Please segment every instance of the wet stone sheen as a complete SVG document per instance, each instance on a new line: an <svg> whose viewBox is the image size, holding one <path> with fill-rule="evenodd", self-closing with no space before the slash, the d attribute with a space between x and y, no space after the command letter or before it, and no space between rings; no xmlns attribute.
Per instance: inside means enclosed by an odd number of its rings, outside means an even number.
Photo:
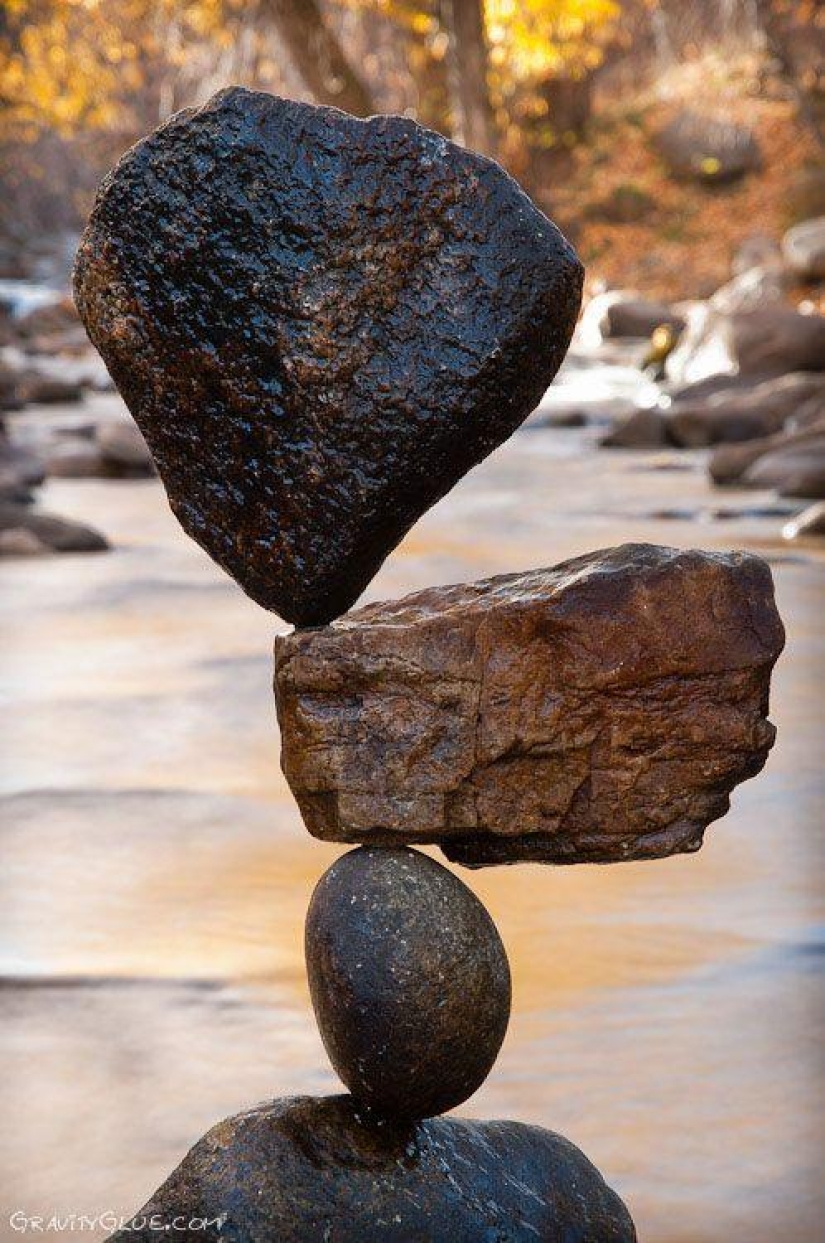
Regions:
<svg viewBox="0 0 825 1243"><path fill-rule="evenodd" d="M401 117L360 118L233 87L198 109L183 111L129 151L103 183L77 255L74 295L83 320L148 443L181 526L258 602L300 626L326 622L347 610L415 520L521 424L547 388L568 348L580 301L582 269L570 245L499 166Z"/></svg>

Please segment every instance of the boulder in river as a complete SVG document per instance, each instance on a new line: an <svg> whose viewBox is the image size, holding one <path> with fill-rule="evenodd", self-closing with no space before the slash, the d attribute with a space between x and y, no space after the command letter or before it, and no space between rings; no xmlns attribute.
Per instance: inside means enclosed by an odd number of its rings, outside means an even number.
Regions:
<svg viewBox="0 0 825 1243"><path fill-rule="evenodd" d="M34 540L53 552L65 553L74 552L94 552L106 550L109 546L104 537L92 528L82 523L38 511L29 506L7 501L0 501L0 532L5 534L8 543L11 539L7 532L27 532L34 539L27 541L34 548ZM18 548L23 545L18 539Z"/></svg>
<svg viewBox="0 0 825 1243"><path fill-rule="evenodd" d="M655 408L637 408L628 416L617 421L611 429L600 441L601 447L616 448L660 448L668 443L668 421L664 412Z"/></svg>
<svg viewBox="0 0 825 1243"><path fill-rule="evenodd" d="M608 297L600 326L603 338L649 338L658 327L667 326L677 337L686 325L686 318L670 304L643 298L636 295L628 294Z"/></svg>
<svg viewBox="0 0 825 1243"><path fill-rule="evenodd" d="M787 445L778 447L762 455L745 470L742 482L751 486L775 488L782 497L816 500L825 499L825 433Z"/></svg>
<svg viewBox="0 0 825 1243"><path fill-rule="evenodd" d="M61 334L71 333L81 327L77 310L71 298L67 296L36 307L17 318L14 322L15 333L20 338L24 339L46 337L55 337Z"/></svg>
<svg viewBox="0 0 825 1243"><path fill-rule="evenodd" d="M671 120L656 136L655 146L671 172L677 176L696 180L709 184L716 184L733 181L761 166L760 150L753 130L746 126L684 110Z"/></svg>
<svg viewBox="0 0 825 1243"><path fill-rule="evenodd" d="M825 373L802 372L774 378L742 388L737 386L710 396L692 398L683 396L674 400L667 414L668 436L673 443L682 447L697 448L724 443L740 442L763 438L777 433L811 401L825 399Z"/></svg>
<svg viewBox="0 0 825 1243"><path fill-rule="evenodd" d="M325 1239L333 1243L479 1243L483 1240L519 1243L637 1243L629 1211L582 1152L566 1139L542 1128L509 1121L484 1122L452 1117L394 1126L371 1123L349 1096L322 1098L299 1097L267 1102L221 1122L203 1137L130 1223L111 1237L110 1243L157 1243L158 1229L170 1223L198 1219L198 1229L184 1236L193 1243L307 1243Z"/></svg>
<svg viewBox="0 0 825 1243"><path fill-rule="evenodd" d="M323 874L312 896L306 921L306 957L312 1001L325 1047L339 1075L361 1107L378 1117L410 1119L433 1116L461 1104L481 1085L495 1061L509 1021L511 991L509 965L493 920L473 893L452 872L422 853L404 848L365 847L343 855Z"/></svg>
<svg viewBox="0 0 825 1243"><path fill-rule="evenodd" d="M83 385L77 382L35 370L27 370L20 374L17 386L17 394L22 404L73 404L83 400Z"/></svg>
<svg viewBox="0 0 825 1243"><path fill-rule="evenodd" d="M44 466L40 457L26 446L16 443L8 434L4 426L0 423L0 497L5 500L26 499L31 489L41 485L45 477Z"/></svg>
<svg viewBox="0 0 825 1243"><path fill-rule="evenodd" d="M123 419L99 424L95 434L95 443L107 473L112 477L127 478L140 478L154 475L155 471L151 453L138 427L130 420Z"/></svg>
<svg viewBox="0 0 825 1243"><path fill-rule="evenodd" d="M24 404L19 392L21 372L0 359L0 413L7 411L19 410Z"/></svg>
<svg viewBox="0 0 825 1243"><path fill-rule="evenodd" d="M327 627L277 637L275 645L275 691L282 736L282 766L311 833L327 840L387 844L438 842L450 858L473 866L527 860L567 863L657 857L699 848L705 826L725 813L733 786L760 771L774 739L774 727L766 720L770 672L784 642L769 569L760 558L744 553L685 552L649 545L624 545L543 569L466 584L428 589L402 599L369 605Z"/></svg>
<svg viewBox="0 0 825 1243"><path fill-rule="evenodd" d="M825 280L825 216L814 219L803 221L789 229L784 235L782 241L783 254L788 265L797 276L806 281Z"/></svg>
<svg viewBox="0 0 825 1243"><path fill-rule="evenodd" d="M517 428L543 395L567 350L580 304L582 269L570 245L499 166L402 117L354 118L342 112L232 87L196 110L185 110L128 152L102 186L77 255L74 290L82 318L152 450L173 509L186 530L262 605L303 626L326 621L347 610L416 519Z"/></svg>
<svg viewBox="0 0 825 1243"><path fill-rule="evenodd" d="M777 304L732 314L723 322L722 331L733 359L741 373L769 373L780 374L803 371L825 371L825 316L816 313L804 314L786 306Z"/></svg>
<svg viewBox="0 0 825 1243"><path fill-rule="evenodd" d="M708 464L708 471L715 484L724 485L739 483L747 470L766 454L803 445L809 441L820 441L825 434L825 415L820 421L798 431L783 431L777 434L742 443L719 445L711 455Z"/></svg>

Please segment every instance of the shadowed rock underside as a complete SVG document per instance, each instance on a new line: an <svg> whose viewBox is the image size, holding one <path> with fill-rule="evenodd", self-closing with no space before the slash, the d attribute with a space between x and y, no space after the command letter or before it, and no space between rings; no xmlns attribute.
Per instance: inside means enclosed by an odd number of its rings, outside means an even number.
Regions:
<svg viewBox="0 0 825 1243"><path fill-rule="evenodd" d="M449 857L472 866L526 860L566 863L651 858L699 848L706 825L726 813L732 787L761 770L776 733L767 717L770 673L785 641L767 563L750 554L682 551L650 545L628 545L583 556L555 567L423 591L404 599L370 605L328 627L279 637L275 647L275 691L282 736L282 766L311 833L330 840L379 843L440 843Z"/></svg>
<svg viewBox="0 0 825 1243"><path fill-rule="evenodd" d="M580 304L582 268L569 244L498 165L400 117L361 118L232 87L197 110L183 111L128 152L102 185L79 249L74 278L77 305L88 330L151 448L173 509L185 530L259 603L298 625L322 623L346 611L417 517L513 432L538 402L565 356Z"/></svg>

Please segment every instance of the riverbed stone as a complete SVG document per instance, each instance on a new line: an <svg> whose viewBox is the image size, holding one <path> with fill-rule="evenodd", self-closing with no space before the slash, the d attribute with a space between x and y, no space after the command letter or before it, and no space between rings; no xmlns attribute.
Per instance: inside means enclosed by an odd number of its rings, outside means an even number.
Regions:
<svg viewBox="0 0 825 1243"><path fill-rule="evenodd" d="M111 1243L156 1243L165 1226L178 1223L177 1235L185 1243L365 1243L493 1243L635 1243L636 1235L628 1210L584 1154L567 1139L550 1131L516 1122L437 1118L415 1124L379 1125L364 1116L350 1096L322 1098L298 1097L267 1102L221 1122L201 1138L148 1203L111 1238ZM198 1225L188 1232L180 1226L195 1219Z"/></svg>
<svg viewBox="0 0 825 1243"><path fill-rule="evenodd" d="M51 551L61 553L83 553L105 551L110 547L104 536L91 527L73 520L42 512L29 505L8 501L0 501L0 533L6 533L6 544L15 542L18 551L27 544L33 549L36 542ZM27 532L31 537L30 541L22 538L7 533Z"/></svg>
<svg viewBox="0 0 825 1243"><path fill-rule="evenodd" d="M727 812L732 787L761 770L776 732L767 718L770 674L784 639L767 564L758 556L630 544L585 555L560 565L468 584L431 588L399 600L369 605L330 626L275 639L275 693L282 734L282 765L311 834L337 842L440 843L450 858L472 866L529 860L563 863L649 858L698 849L706 826Z"/></svg>
<svg viewBox="0 0 825 1243"><path fill-rule="evenodd" d="M814 312L805 314L783 305L771 305L730 315L722 324L722 333L732 358L741 373L782 373L806 371L825 371L825 316Z"/></svg>
<svg viewBox="0 0 825 1243"><path fill-rule="evenodd" d="M825 415L814 422L796 431L783 431L773 435L742 443L730 443L719 445L713 452L708 461L708 471L714 483L721 485L740 484L746 472L768 454L789 449L800 449L809 442L816 446L825 439ZM759 484L759 479L752 481Z"/></svg>
<svg viewBox="0 0 825 1243"><path fill-rule="evenodd" d="M261 604L300 625L323 623L347 610L416 519L517 428L545 392L567 350L581 299L582 267L563 236L498 165L400 117L355 118L341 112L231 87L196 110L182 111L126 154L102 186L78 252L74 282L79 313L150 446L180 524Z"/></svg>
<svg viewBox="0 0 825 1243"><path fill-rule="evenodd" d="M511 996L510 973L505 951L491 916L467 886L445 867L422 853L404 848L366 847L345 854L328 869L314 891L306 920L306 956L311 996L324 1045L337 1072L360 1106L379 1118L421 1118L441 1113L462 1103L480 1086L494 1063L508 1026Z"/></svg>
<svg viewBox="0 0 825 1243"><path fill-rule="evenodd" d="M668 435L673 442L682 447L697 448L720 444L742 443L778 434L789 421L796 420L800 412L812 401L821 403L825 397L825 372L797 372L755 383L751 387L733 389L702 397L681 397L674 400L668 412Z"/></svg>

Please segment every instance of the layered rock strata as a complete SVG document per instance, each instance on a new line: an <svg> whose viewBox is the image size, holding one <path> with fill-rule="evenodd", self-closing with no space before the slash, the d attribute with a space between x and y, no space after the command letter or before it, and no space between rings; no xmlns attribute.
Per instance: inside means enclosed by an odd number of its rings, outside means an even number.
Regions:
<svg viewBox="0 0 825 1243"><path fill-rule="evenodd" d="M706 825L726 813L733 786L761 770L775 735L767 716L770 673L784 641L768 565L757 556L628 545L583 556L557 566L468 584L431 588L399 600L369 605L328 626L276 638L275 692L282 737L282 765L310 832L327 840L376 843L439 843L449 857L472 866L526 860L566 863L651 858L699 848Z"/></svg>

